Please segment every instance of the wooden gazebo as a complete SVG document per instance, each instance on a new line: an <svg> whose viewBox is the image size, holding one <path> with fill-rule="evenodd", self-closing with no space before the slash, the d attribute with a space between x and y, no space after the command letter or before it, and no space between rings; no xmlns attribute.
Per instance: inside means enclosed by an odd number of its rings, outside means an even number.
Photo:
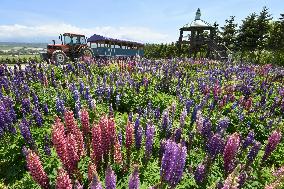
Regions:
<svg viewBox="0 0 284 189"><path fill-rule="evenodd" d="M188 45L189 47L189 52L188 52L190 57L196 57L197 53L205 50L207 52L206 53L205 57L210 58L219 58L223 59L227 58L227 54L225 48L217 44L216 40L215 42L216 36L216 27L212 26L208 23L205 21L200 19L201 15L201 11L198 7L196 14L194 21L193 21L189 24L187 24L181 28L180 29L180 34L178 42L180 49L182 45ZM188 35L183 36L185 32L188 32Z"/></svg>

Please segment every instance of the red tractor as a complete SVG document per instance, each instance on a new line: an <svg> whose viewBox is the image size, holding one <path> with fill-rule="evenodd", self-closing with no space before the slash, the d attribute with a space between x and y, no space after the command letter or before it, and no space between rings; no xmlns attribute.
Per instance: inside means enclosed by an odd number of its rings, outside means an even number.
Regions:
<svg viewBox="0 0 284 189"><path fill-rule="evenodd" d="M47 49L47 53L42 54L45 59L50 59L56 63L57 64L62 64L66 63L67 59L69 58L74 61L74 59L79 58L88 59L93 58L93 51L88 47L87 42L85 35L69 33L64 33L62 36L60 33L59 39L61 40L61 44L55 44L55 40L52 40L54 44L48 44Z"/></svg>

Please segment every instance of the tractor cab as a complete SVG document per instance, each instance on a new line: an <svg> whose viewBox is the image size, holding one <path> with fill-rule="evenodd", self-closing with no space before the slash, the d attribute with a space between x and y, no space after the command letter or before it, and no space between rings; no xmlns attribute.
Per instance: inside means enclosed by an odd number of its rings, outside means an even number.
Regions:
<svg viewBox="0 0 284 189"><path fill-rule="evenodd" d="M62 34L59 35L59 39L61 42L61 44L55 44L55 40L53 40L53 44L49 44L47 47L47 52L46 56L53 61L58 64L62 64L66 62L69 57L72 61L76 58L82 58L84 59L89 58L93 58L93 53L91 49L87 46L87 41L85 35L79 34L67 33Z"/></svg>

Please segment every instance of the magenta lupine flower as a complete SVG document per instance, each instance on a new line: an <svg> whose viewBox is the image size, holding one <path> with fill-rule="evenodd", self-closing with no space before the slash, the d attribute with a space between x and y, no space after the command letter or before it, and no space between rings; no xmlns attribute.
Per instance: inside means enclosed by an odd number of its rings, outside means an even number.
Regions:
<svg viewBox="0 0 284 189"><path fill-rule="evenodd" d="M277 129L273 131L271 135L268 139L268 142L265 148L265 152L263 157L262 160L263 161L265 161L271 154L276 148L279 143L281 139L282 135L281 131L278 129Z"/></svg>
<svg viewBox="0 0 284 189"><path fill-rule="evenodd" d="M232 172L234 170L235 166L235 158L240 145L240 138L238 133L233 133L235 134L230 135L227 141L226 145L224 149L223 155L224 163L224 167L226 174L228 174Z"/></svg>
<svg viewBox="0 0 284 189"><path fill-rule="evenodd" d="M145 152L146 158L150 158L152 153L153 140L154 138L155 128L153 124L149 123L147 127L146 134L145 150Z"/></svg>
<svg viewBox="0 0 284 189"><path fill-rule="evenodd" d="M139 189L140 185L139 172L138 166L136 164L134 167L134 170L130 177L128 187L129 185L129 189Z"/></svg>
<svg viewBox="0 0 284 189"><path fill-rule="evenodd" d="M115 189L116 187L116 176L114 172L111 167L112 166L108 166L106 172L105 185L106 189Z"/></svg>
<svg viewBox="0 0 284 189"><path fill-rule="evenodd" d="M63 169L62 168L58 170L58 172L56 182L56 189L72 189L72 185L71 180L69 177L68 173Z"/></svg>
<svg viewBox="0 0 284 189"><path fill-rule="evenodd" d="M35 181L43 188L47 188L48 189L50 187L49 182L48 176L47 175L44 170L38 155L30 150L28 150L28 153L26 157L27 164L27 168L28 168L30 174Z"/></svg>

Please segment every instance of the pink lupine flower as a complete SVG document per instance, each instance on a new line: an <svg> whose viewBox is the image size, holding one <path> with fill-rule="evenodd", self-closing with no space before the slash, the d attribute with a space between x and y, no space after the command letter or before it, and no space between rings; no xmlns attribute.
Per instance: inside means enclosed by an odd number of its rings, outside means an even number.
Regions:
<svg viewBox="0 0 284 189"><path fill-rule="evenodd" d="M224 182L224 184L222 188L223 189L238 189L239 187L239 166L230 174L229 174Z"/></svg>
<svg viewBox="0 0 284 189"><path fill-rule="evenodd" d="M75 172L74 171L77 167L78 162L80 158L79 158L78 154L78 150L76 140L73 134L69 133L68 132L67 139L67 150L69 159L68 166L68 171L71 173Z"/></svg>
<svg viewBox="0 0 284 189"><path fill-rule="evenodd" d="M101 144L102 144L101 134L101 130L100 126L96 125L93 125L92 132L92 143L93 153L93 157L94 157L97 164L98 166L100 162L101 162L103 154L102 148Z"/></svg>
<svg viewBox="0 0 284 189"><path fill-rule="evenodd" d="M230 135L227 141L225 148L223 152L224 166L224 168L227 174L231 173L234 169L235 165L234 166L235 162L234 161L238 150L240 145L240 138L238 133L233 133L235 134Z"/></svg>
<svg viewBox="0 0 284 189"><path fill-rule="evenodd" d="M89 114L87 110L86 109L82 109L81 112L81 118L82 128L84 136L88 136L90 132L90 127L89 118Z"/></svg>
<svg viewBox="0 0 284 189"><path fill-rule="evenodd" d="M30 174L35 181L43 188L49 188L49 180L47 175L44 170L38 155L34 152L30 150L29 149L27 156L26 155L27 167L28 169Z"/></svg>
<svg viewBox="0 0 284 189"><path fill-rule="evenodd" d="M122 157L121 150L121 146L118 140L116 140L116 142L114 146L114 159L115 163L120 164L122 163Z"/></svg>
<svg viewBox="0 0 284 189"><path fill-rule="evenodd" d="M83 135L76 123L74 117L74 115L72 111L66 110L64 114L65 124L68 132L72 133L75 136L78 148L78 156L81 157L84 153L84 144Z"/></svg>
<svg viewBox="0 0 284 189"><path fill-rule="evenodd" d="M108 121L108 132L111 143L111 145L115 144L116 140L116 129L115 122L114 118L109 118Z"/></svg>
<svg viewBox="0 0 284 189"><path fill-rule="evenodd" d="M56 189L72 189L71 179L70 179L68 174L65 170L61 168L61 169L58 170L58 172L56 182Z"/></svg>
<svg viewBox="0 0 284 189"><path fill-rule="evenodd" d="M129 122L127 123L126 132L126 141L127 155L130 156L130 153L133 142L133 135L134 131L133 124Z"/></svg>
<svg viewBox="0 0 284 189"><path fill-rule="evenodd" d="M63 124L57 116L54 124L52 127L52 142L54 146L58 156L65 167L68 167L69 161L67 150L67 146L66 135L64 130L64 126Z"/></svg>
<svg viewBox="0 0 284 189"><path fill-rule="evenodd" d="M108 120L106 116L104 115L103 115L100 120L99 122L99 126L101 130L101 137L102 151L104 155L108 155L110 148L110 141L108 125Z"/></svg>
<svg viewBox="0 0 284 189"><path fill-rule="evenodd" d="M88 179L90 183L92 182L93 178L96 173L96 165L91 162L90 162L88 166Z"/></svg>

